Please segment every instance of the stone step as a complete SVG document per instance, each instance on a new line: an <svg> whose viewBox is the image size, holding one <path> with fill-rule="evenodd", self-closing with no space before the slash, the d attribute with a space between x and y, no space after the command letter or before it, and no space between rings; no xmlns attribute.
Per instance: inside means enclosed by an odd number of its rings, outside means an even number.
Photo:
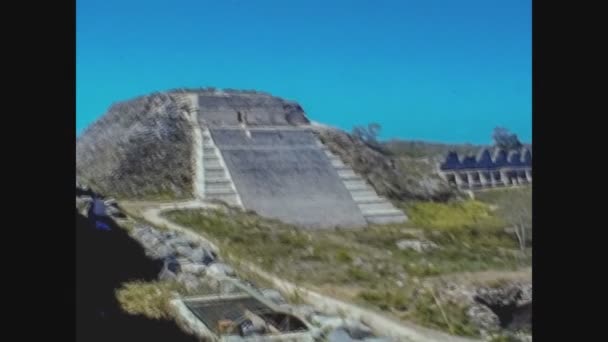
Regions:
<svg viewBox="0 0 608 342"><path fill-rule="evenodd" d="M206 176L205 179L205 183L214 184L218 184L229 183L232 181L226 176L228 175L224 175L220 177L210 177Z"/></svg>
<svg viewBox="0 0 608 342"><path fill-rule="evenodd" d="M366 182L363 178L357 175L348 175L346 176L339 176L340 179L344 182L353 182L355 181Z"/></svg>
<svg viewBox="0 0 608 342"><path fill-rule="evenodd" d="M338 168L345 167L345 164L338 158L330 158L330 161L333 167Z"/></svg>
<svg viewBox="0 0 608 342"><path fill-rule="evenodd" d="M408 219L406 215L402 213L401 214L391 215L376 215L366 216L364 215L367 222L371 224L381 224L402 223L408 221Z"/></svg>
<svg viewBox="0 0 608 342"><path fill-rule="evenodd" d="M225 173L221 173L219 176L213 175L214 176L206 174L205 177L205 182L208 183L217 183L230 182L230 180Z"/></svg>
<svg viewBox="0 0 608 342"><path fill-rule="evenodd" d="M373 195L369 196L358 196L352 199L358 204L360 204L377 203L387 201L386 199L374 193Z"/></svg>
<svg viewBox="0 0 608 342"><path fill-rule="evenodd" d="M207 180L205 182L205 191L224 191L232 190L231 182L227 179L223 179L225 180L211 182Z"/></svg>
<svg viewBox="0 0 608 342"><path fill-rule="evenodd" d="M220 188L217 188L205 189L205 195L208 196L215 196L232 195L236 195L236 193L232 187L224 187Z"/></svg>
<svg viewBox="0 0 608 342"><path fill-rule="evenodd" d="M215 146L211 145L204 145L203 148L203 154L206 155L214 155L216 154L216 150Z"/></svg>
<svg viewBox="0 0 608 342"><path fill-rule="evenodd" d="M386 210L395 210L395 207L390 202L386 201L377 201L379 202L365 203L358 203L358 206L362 213L369 212L374 212Z"/></svg>
<svg viewBox="0 0 608 342"><path fill-rule="evenodd" d="M203 157L203 161L212 161L219 160L219 156L215 154L204 154Z"/></svg>
<svg viewBox="0 0 608 342"><path fill-rule="evenodd" d="M220 168L222 168L222 166L219 161L219 159L215 158L217 159L204 159L203 161L203 165L205 169Z"/></svg>
<svg viewBox="0 0 608 342"><path fill-rule="evenodd" d="M367 189L363 189L349 190L352 197L355 199L363 197L368 197L377 196L376 192L368 187Z"/></svg>
<svg viewBox="0 0 608 342"><path fill-rule="evenodd" d="M367 183L363 180L359 179L354 179L352 180L344 180L343 182L347 189L350 190L356 190L369 189L369 187Z"/></svg>
<svg viewBox="0 0 608 342"><path fill-rule="evenodd" d="M230 205L236 206L239 205L238 200L237 194L235 193L226 193L224 194L210 194L205 196L205 199L210 200L219 200L224 202Z"/></svg>
<svg viewBox="0 0 608 342"><path fill-rule="evenodd" d="M399 215L403 215L403 212L393 207L394 208L386 209L370 210L362 211L363 216L388 216Z"/></svg>
<svg viewBox="0 0 608 342"><path fill-rule="evenodd" d="M351 168L343 168L345 169L341 169L337 170L339 176L343 179L349 179L357 177L358 178L362 178L354 172Z"/></svg>
<svg viewBox="0 0 608 342"><path fill-rule="evenodd" d="M209 167L205 167L204 170L204 174L206 179L216 179L220 178L227 179L227 176L225 170L221 167L213 168Z"/></svg>

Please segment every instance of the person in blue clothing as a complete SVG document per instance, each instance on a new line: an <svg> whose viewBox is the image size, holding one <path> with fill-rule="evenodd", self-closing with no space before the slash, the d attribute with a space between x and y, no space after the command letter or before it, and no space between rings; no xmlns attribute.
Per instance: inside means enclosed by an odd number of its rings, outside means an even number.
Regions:
<svg viewBox="0 0 608 342"><path fill-rule="evenodd" d="M104 201L100 198L96 196L93 196L91 205L88 213L90 219L94 220L96 229L104 231L107 231L111 230L109 224L105 222L107 218L106 207Z"/></svg>

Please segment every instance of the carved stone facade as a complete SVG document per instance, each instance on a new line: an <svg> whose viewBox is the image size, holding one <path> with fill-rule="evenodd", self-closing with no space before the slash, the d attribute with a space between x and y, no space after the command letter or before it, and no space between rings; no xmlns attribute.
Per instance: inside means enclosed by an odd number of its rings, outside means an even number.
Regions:
<svg viewBox="0 0 608 342"><path fill-rule="evenodd" d="M500 149L495 149L492 153L489 149L484 149L479 152L477 156L460 156L455 152L449 152L443 163L440 163L439 168L440 173L445 180L449 183L456 186L460 189L467 189L471 190L505 186L513 186L529 184L532 182L532 152L530 148L523 148L523 149L508 152Z"/></svg>

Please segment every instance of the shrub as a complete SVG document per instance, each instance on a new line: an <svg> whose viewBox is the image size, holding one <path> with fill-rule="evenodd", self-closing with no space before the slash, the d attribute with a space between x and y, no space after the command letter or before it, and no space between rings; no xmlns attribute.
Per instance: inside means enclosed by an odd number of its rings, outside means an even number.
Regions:
<svg viewBox="0 0 608 342"><path fill-rule="evenodd" d="M412 222L421 227L443 230L456 230L466 228L495 228L504 227L504 222L492 214L489 206L481 202L472 200L447 203L425 202L418 202L408 206L407 211Z"/></svg>
<svg viewBox="0 0 608 342"><path fill-rule="evenodd" d="M116 297L122 309L126 312L132 315L141 315L153 319L169 319L169 302L171 298L171 292L177 290L179 286L175 283L161 282L149 282L133 281L135 282L124 283L116 292Z"/></svg>
<svg viewBox="0 0 608 342"><path fill-rule="evenodd" d="M339 250L336 254L336 260L343 263L349 263L353 260L349 253L345 250Z"/></svg>

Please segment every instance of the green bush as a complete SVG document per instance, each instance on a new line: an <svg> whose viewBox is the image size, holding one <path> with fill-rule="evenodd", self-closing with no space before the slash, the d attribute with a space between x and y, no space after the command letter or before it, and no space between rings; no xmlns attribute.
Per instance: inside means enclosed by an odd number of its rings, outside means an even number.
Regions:
<svg viewBox="0 0 608 342"><path fill-rule="evenodd" d="M466 308L460 306L452 302L441 302L441 307L439 307L430 290L425 289L418 292L411 312L409 316L420 324L441 329L445 331L449 331L454 334L464 336L478 336L478 331L470 322L466 313Z"/></svg>
<svg viewBox="0 0 608 342"><path fill-rule="evenodd" d="M442 230L454 230L466 228L496 228L503 227L504 223L497 217L492 214L492 212L487 204L473 200L467 200L448 203L424 202L418 202L407 206L407 211L411 221L416 225L421 227Z"/></svg>
<svg viewBox="0 0 608 342"><path fill-rule="evenodd" d="M171 292L179 289L178 285L174 283L156 281L158 282L147 282L135 281L134 282L124 283L116 292L116 297L122 309L126 312L132 315L141 315L153 319L170 319L169 302L171 298Z"/></svg>
<svg viewBox="0 0 608 342"><path fill-rule="evenodd" d="M343 250L339 250L336 254L336 260L342 263L348 263L352 262L352 258L348 252L349 251Z"/></svg>
<svg viewBox="0 0 608 342"><path fill-rule="evenodd" d="M402 311L407 309L407 298L402 291L394 290L365 290L358 293L358 298L383 310L388 310L392 309Z"/></svg>
<svg viewBox="0 0 608 342"><path fill-rule="evenodd" d="M374 279L374 275L371 273L356 267L349 267L347 271L347 275L350 277L351 281L358 281L360 282L365 281L369 281Z"/></svg>

